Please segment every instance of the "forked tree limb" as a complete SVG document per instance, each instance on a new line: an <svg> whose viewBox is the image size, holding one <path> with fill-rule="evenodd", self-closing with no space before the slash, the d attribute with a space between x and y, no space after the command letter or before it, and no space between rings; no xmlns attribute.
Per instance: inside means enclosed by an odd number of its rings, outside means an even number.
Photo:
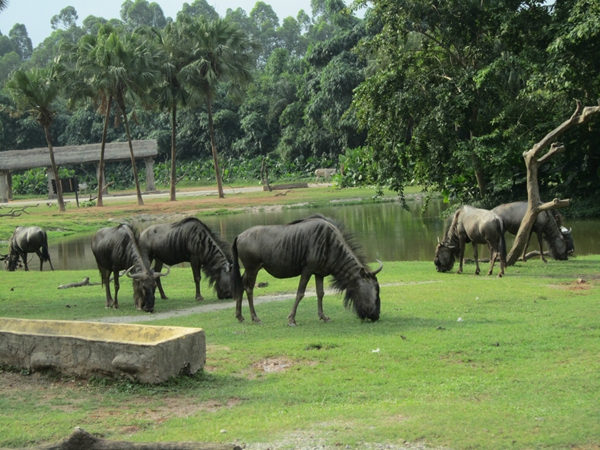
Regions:
<svg viewBox="0 0 600 450"><path fill-rule="evenodd" d="M565 150L564 146L555 140L571 128L584 123L600 112L600 101L598 106L584 108L580 100L576 100L576 108L571 117L549 133L529 150L523 153L527 171L528 208L507 258L507 265L514 265L525 250L535 220L540 212L569 206L570 200L566 199L562 200L557 198L550 202L542 204L539 191L538 172L539 167L553 157ZM549 146L551 148L542 156L542 151Z"/></svg>

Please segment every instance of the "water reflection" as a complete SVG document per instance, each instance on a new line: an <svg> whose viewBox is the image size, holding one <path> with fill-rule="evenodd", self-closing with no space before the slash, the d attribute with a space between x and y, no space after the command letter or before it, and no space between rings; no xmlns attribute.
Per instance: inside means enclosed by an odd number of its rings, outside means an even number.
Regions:
<svg viewBox="0 0 600 450"><path fill-rule="evenodd" d="M421 201L416 200L409 203L409 211L404 211L398 203L366 203L358 205L324 207L311 209L287 209L279 211L263 211L221 216L202 217L201 220L223 237L229 244L241 232L255 225L265 225L282 224L314 214L319 213L343 223L347 230L352 232L365 251L369 261L374 262L376 258L385 261L419 260L433 261L437 237L442 237L444 222L441 217L446 205L439 200L432 200L424 214L421 210L423 205ZM72 238L51 245L50 250L54 267L59 270L95 269L96 265L91 249L91 235ZM600 228L597 221L567 221L567 226L573 228L576 254L600 254ZM530 244L529 250L537 250L535 237ZM512 245L513 237L507 234L507 246ZM472 251L469 247L466 253L468 257L472 256ZM144 222L141 227L150 226L152 222ZM488 256L484 250L483 255Z"/></svg>

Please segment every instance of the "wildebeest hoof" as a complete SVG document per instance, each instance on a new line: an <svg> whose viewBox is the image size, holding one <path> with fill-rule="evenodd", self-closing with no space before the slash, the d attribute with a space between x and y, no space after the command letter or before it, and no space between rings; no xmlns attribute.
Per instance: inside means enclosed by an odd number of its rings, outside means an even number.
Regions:
<svg viewBox="0 0 600 450"><path fill-rule="evenodd" d="M196 301L201 302L199 301L204 301L204 297L200 296L198 297L196 297Z"/></svg>
<svg viewBox="0 0 600 450"><path fill-rule="evenodd" d="M329 317L325 316L322 316L319 318L325 322L329 322L331 321Z"/></svg>
<svg viewBox="0 0 600 450"><path fill-rule="evenodd" d="M292 327L296 327L297 325L295 321L296 320L292 320L288 321L288 326Z"/></svg>
<svg viewBox="0 0 600 450"><path fill-rule="evenodd" d="M236 317L240 323L243 323L245 320L243 316L239 315L240 316L236 316Z"/></svg>
<svg viewBox="0 0 600 450"><path fill-rule="evenodd" d="M253 322L258 324L262 324L261 320L256 316L255 315L252 319Z"/></svg>

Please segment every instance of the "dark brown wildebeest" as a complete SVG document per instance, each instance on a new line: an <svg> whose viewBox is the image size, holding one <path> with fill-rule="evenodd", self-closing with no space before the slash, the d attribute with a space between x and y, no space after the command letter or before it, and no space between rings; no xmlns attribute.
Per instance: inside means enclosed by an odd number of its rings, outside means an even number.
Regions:
<svg viewBox="0 0 600 450"><path fill-rule="evenodd" d="M6 267L8 271L15 271L19 265L19 261L22 260L25 270L28 272L27 253L36 253L40 260L40 271L42 271L44 261L48 261L52 270L54 270L48 249L47 234L44 230L39 227L22 227L18 226L9 240L9 255L3 255L0 259L5 260Z"/></svg>
<svg viewBox="0 0 600 450"><path fill-rule="evenodd" d="M245 289L253 322L260 322L254 309L253 298L253 291L258 272L263 268L271 275L277 278L288 278L300 276L295 302L288 317L288 323L291 327L296 325L295 317L298 306L303 297L311 276L315 274L319 318L325 321L330 321L328 317L324 315L322 302L324 294L323 279L330 274L333 278L333 287L339 291L346 291L344 302L345 307L352 306L356 314L362 319L378 320L380 315L380 305L379 286L376 275L382 269L383 264L375 271L370 270L358 245L334 223L319 214L285 225L255 226L237 236L233 244L233 269L232 278L233 294L236 301L236 316L239 321L244 321L241 311L242 299ZM245 269L245 274L241 277L238 257Z"/></svg>
<svg viewBox="0 0 600 450"><path fill-rule="evenodd" d="M175 223L152 225L141 232L139 240L142 249L149 259L155 261L154 268L155 273L160 273L163 264L172 265L184 262L190 262L196 286L196 301L204 300L200 292L201 268L209 279L209 285L214 285L219 299L231 298L231 258L229 246L223 241L208 227L196 218L187 218ZM157 284L162 299L167 299L162 286L160 278L157 278Z"/></svg>
<svg viewBox="0 0 600 450"><path fill-rule="evenodd" d="M126 275L131 278L133 283L134 299L136 309L153 313L155 300L156 278L168 274L155 274L150 268L150 262L140 249L137 239L132 229L127 224L122 224L117 227L102 228L93 236L91 245L101 276L102 282L106 290L106 307L118 308L119 272L127 269ZM110 279L111 271L114 275L115 296L113 301L110 290Z"/></svg>
<svg viewBox="0 0 600 450"><path fill-rule="evenodd" d="M502 220L495 212L464 205L455 212L452 221L445 234L444 240L437 245L434 263L438 272L450 271L454 265L455 259L459 259L459 269L457 273L462 273L465 247L466 243L472 242L473 246L476 265L476 274L480 273L477 244L488 244L493 254L488 275L492 275L496 254L500 257L500 269L499 278L504 275L506 263L506 247Z"/></svg>
<svg viewBox="0 0 600 450"><path fill-rule="evenodd" d="M544 255L542 238L548 243L551 256L557 260L564 260L568 259L568 253L573 250L571 231L561 226L560 222L561 218L560 214L553 210L551 211L542 211L537 217L533 225L531 232L537 235L540 254L541 259L546 262ZM517 234L522 221L526 213L528 206L528 202L513 202L500 205L492 210L502 218L505 232L509 232L513 235ZM523 260L526 260L527 247L532 234L529 235L527 244L523 252Z"/></svg>

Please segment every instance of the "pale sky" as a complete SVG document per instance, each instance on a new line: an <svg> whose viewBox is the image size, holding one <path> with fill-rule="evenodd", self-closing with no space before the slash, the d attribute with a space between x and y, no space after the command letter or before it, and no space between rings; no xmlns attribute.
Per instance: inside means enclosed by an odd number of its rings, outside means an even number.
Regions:
<svg viewBox="0 0 600 450"><path fill-rule="evenodd" d="M116 18L120 19L120 11L123 0L9 0L8 7L0 13L0 31L6 36L16 23L24 24L32 41L34 48L52 33L50 24L51 18L67 6L73 6L77 12L78 16L77 24L80 26L85 18L90 15L109 19ZM310 0L261 0L273 8L281 23L285 17L291 16L296 17L299 10L303 9L310 17L311 13ZM249 14L258 0L207 0L215 9L220 16L224 17L228 8L235 9L240 7ZM160 5L166 17L175 19L177 14L182 8L183 3L193 4L193 0L149 0L149 3L155 2Z"/></svg>

